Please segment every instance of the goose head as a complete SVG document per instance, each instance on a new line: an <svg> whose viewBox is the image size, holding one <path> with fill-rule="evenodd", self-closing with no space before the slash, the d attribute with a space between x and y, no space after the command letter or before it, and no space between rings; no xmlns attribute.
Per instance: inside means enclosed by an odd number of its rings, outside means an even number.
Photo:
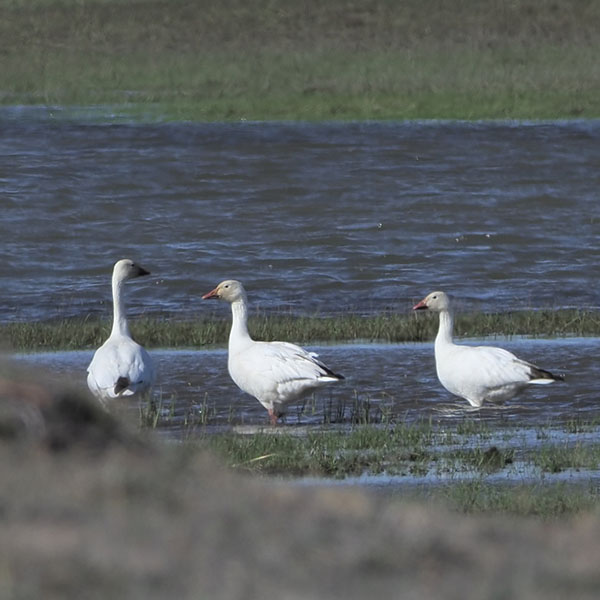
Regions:
<svg viewBox="0 0 600 600"><path fill-rule="evenodd" d="M230 303L245 299L245 291L242 283L236 280L225 280L217 285L215 289L202 296L202 299L217 299L226 301Z"/></svg>
<svg viewBox="0 0 600 600"><path fill-rule="evenodd" d="M151 273L129 259L121 259L115 263L113 270L113 278L117 281L122 282L141 276L149 275Z"/></svg>
<svg viewBox="0 0 600 600"><path fill-rule="evenodd" d="M430 310L436 312L447 311L450 307L450 300L447 294L441 291L436 291L429 294L422 300L413 307L413 310Z"/></svg>

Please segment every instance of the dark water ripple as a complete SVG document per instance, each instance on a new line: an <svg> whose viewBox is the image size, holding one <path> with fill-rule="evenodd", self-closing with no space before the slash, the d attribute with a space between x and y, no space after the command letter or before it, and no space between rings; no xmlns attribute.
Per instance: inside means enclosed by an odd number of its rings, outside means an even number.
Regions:
<svg viewBox="0 0 600 600"><path fill-rule="evenodd" d="M596 383L600 377L600 364L596 358L597 338L551 340L519 339L484 342L502 346L523 358L566 376L566 381L546 386L533 386L502 406L486 405L480 410L471 409L468 403L449 394L436 379L433 344L360 344L314 347L324 361L346 377L344 381L320 390L314 400L309 399L307 407L291 405L286 421L288 425L317 425L343 411L342 424L348 425L368 404L371 419L411 423L430 419L435 423L451 426L466 420L484 423L495 429L517 426L535 430L553 426L564 426L571 422L598 421L600 413ZM223 349L196 351L155 350L151 352L157 366L158 376L155 398L163 407L160 429L169 435L180 437L201 428L204 410L210 427L227 426L240 423L264 425L267 421L266 412L256 400L240 391L227 374L227 351ZM45 354L20 355L19 360L85 387L85 372L93 352L62 352ZM134 418L138 418L137 401L128 405Z"/></svg>
<svg viewBox="0 0 600 600"><path fill-rule="evenodd" d="M598 280L599 244L600 122L528 123L359 123L337 124L254 123L215 124L167 123L160 124L98 123L88 119L57 118L52 112L4 108L0 110L1 276L0 312L2 321L36 319L91 314L108 314L110 268L116 259L129 255L154 272L152 280L130 286L129 303L133 314L166 312L188 316L209 310L198 297L226 277L244 280L254 306L291 309L301 313L353 311L408 310L412 303L434 288L443 288L459 296L466 307L488 311L537 307L600 307Z"/></svg>

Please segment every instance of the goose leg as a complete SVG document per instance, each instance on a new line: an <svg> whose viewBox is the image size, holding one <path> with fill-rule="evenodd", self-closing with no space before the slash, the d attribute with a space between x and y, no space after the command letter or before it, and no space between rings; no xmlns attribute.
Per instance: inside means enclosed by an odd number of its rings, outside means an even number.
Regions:
<svg viewBox="0 0 600 600"><path fill-rule="evenodd" d="M278 417L276 413L275 414L272 408L270 409L268 409L269 418L270 418L271 425L277 425L278 423Z"/></svg>

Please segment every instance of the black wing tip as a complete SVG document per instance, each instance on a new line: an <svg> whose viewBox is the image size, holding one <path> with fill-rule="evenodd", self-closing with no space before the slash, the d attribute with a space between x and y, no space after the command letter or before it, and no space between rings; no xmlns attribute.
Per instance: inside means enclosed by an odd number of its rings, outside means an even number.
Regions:
<svg viewBox="0 0 600 600"><path fill-rule="evenodd" d="M319 363L319 365L323 370L325 375L335 378L339 380L344 380L345 378L344 376L335 372L330 369L325 365L323 363Z"/></svg>
<svg viewBox="0 0 600 600"><path fill-rule="evenodd" d="M530 375L531 379L548 379L558 381L565 381L565 376L561 374L554 374L546 370L536 367L532 367Z"/></svg>
<svg viewBox="0 0 600 600"><path fill-rule="evenodd" d="M327 374L339 380L344 380L345 378L344 376L338 373L336 373L329 369L326 369Z"/></svg>

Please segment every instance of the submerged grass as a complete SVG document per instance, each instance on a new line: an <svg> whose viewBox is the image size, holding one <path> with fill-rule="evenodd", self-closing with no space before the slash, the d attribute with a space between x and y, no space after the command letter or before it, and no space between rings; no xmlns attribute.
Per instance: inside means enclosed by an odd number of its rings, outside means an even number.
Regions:
<svg viewBox="0 0 600 600"><path fill-rule="evenodd" d="M243 434L230 434L207 436L203 441L235 468L268 474L291 475L308 475L332 477L344 477L368 472L374 474L382 473L407 474L415 472L422 463L433 460L431 452L426 449L431 443L432 429L428 426L410 425L390 428L358 427L348 431L316 431L301 435L267 432L258 432L251 435Z"/></svg>
<svg viewBox="0 0 600 600"><path fill-rule="evenodd" d="M560 454L561 469L598 468L598 448L583 450L581 445L551 450L547 447L540 450L530 449L525 458L521 452L520 460L541 468L541 476L516 483L512 480L490 482L485 478L511 467L517 451L511 448L499 449L494 446L472 446L463 438L464 449L456 450L455 446L461 436L455 432L441 430L430 422L390 427L361 426L348 431L314 431L305 435L286 431L246 434L207 435L199 444L217 453L230 467L243 472L273 476L343 478L351 476L376 475L431 478L431 483L402 489L402 498L441 504L463 513L494 513L555 519L600 508L600 486L596 480L576 480L572 482L553 482L543 474L554 471L546 456Z"/></svg>
<svg viewBox="0 0 600 600"><path fill-rule="evenodd" d="M443 427L430 420L408 424L400 422L382 425L350 425L342 430L316 428L307 432L284 428L258 430L252 433L229 433L221 435L201 435L202 443L206 443L225 457L228 463L239 466L253 463L251 469L270 474L301 473L324 476L333 475L343 476L362 474L415 474L414 462L426 465L425 473L440 474L469 472L486 475L517 467L542 474L558 473L567 469L597 471L600 465L600 445L583 441L549 443L539 446L523 447L522 441L514 437L520 431L516 429L504 445L491 444L492 430L483 423L469 433L457 426ZM257 465L252 462L259 456L268 456L269 460Z"/></svg>
<svg viewBox="0 0 600 600"><path fill-rule="evenodd" d="M554 519L600 508L600 485L597 478L574 478L572 482L553 482L551 475L567 469L597 471L600 463L599 445L581 442L550 444L526 448L515 438L505 446L499 447L488 443L491 432L485 424L479 424L476 430L442 427L430 420L418 423L381 426L365 425L343 430L315 429L308 432L282 428L246 433L209 434L201 437L198 443L216 453L233 469L244 472L271 476L341 478L365 475L374 476L378 475L421 478L422 483L412 487L390 488L402 491L402 497L443 504L461 512L470 513L498 513ZM512 470L523 474L523 479L509 477L503 482L501 475Z"/></svg>
<svg viewBox="0 0 600 600"><path fill-rule="evenodd" d="M600 116L597 94L600 83L600 37L600 5L592 0L567 0L559 5L552 0L499 2L424 0L398 2L367 0L357 3L280 0L189 2L182 0L4 0L0 1L1 102L5 104L90 105L119 105L119 111L141 118L210 120L317 119L505 118L538 119Z"/></svg>
<svg viewBox="0 0 600 600"><path fill-rule="evenodd" d="M371 316L361 316L352 314L330 317L273 314L250 317L249 328L255 339L268 340L280 339L300 343L361 341L372 342L417 342L433 340L437 329L437 318L423 315L385 313ZM455 326L455 334L459 337L482 337L526 335L543 337L566 336L600 336L600 314L596 311L565 309L489 314L477 313L458 315ZM0 337L8 347L16 351L70 350L97 348L110 333L110 322L94 319L77 318L46 322L7 323L0 326ZM135 338L145 346L152 348L202 347L226 343L230 325L229 320L215 317L190 321L145 317L132 321L131 326Z"/></svg>

